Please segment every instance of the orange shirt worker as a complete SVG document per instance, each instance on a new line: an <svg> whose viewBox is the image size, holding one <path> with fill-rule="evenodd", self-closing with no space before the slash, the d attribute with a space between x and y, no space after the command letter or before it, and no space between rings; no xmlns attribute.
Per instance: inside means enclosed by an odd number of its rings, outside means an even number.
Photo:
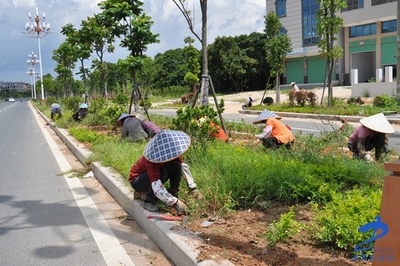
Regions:
<svg viewBox="0 0 400 266"><path fill-rule="evenodd" d="M266 148L276 149L282 146L290 147L296 139L290 130L286 125L279 121L282 118L272 112L268 110L264 110L256 119L253 124L265 123L266 126L263 131L258 137Z"/></svg>

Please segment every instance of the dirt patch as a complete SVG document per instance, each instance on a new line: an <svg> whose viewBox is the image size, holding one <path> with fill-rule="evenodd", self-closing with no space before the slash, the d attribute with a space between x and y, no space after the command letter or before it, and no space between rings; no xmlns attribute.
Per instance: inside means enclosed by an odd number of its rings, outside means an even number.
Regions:
<svg viewBox="0 0 400 266"><path fill-rule="evenodd" d="M276 204L276 206L270 207L267 211L253 210L243 210L230 214L230 216L224 219L219 219L208 227L202 227L198 221L188 226L195 232L200 232L199 236L204 240L204 244L200 248L200 255L196 258L200 261L211 259L217 261L228 260L235 265L268 266L276 265L299 266L332 266L355 265L372 265L372 262L360 262L352 261L348 254L327 245L321 245L308 238L307 233L304 231L294 236L284 243L280 243L273 247L269 246L265 235L271 222L279 219L280 214L285 213L289 211L288 206L281 204ZM307 223L312 219L312 215L307 206L297 207L296 214L296 220Z"/></svg>

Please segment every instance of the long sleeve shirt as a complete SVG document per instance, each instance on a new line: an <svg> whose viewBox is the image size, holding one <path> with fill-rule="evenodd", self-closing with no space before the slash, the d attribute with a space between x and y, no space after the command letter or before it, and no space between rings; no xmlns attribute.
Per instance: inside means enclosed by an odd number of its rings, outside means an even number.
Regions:
<svg viewBox="0 0 400 266"><path fill-rule="evenodd" d="M367 128L362 125L359 125L353 132L349 138L348 137L348 142L351 142L356 141L361 138L365 138L373 135L371 131Z"/></svg>
<svg viewBox="0 0 400 266"><path fill-rule="evenodd" d="M156 135L160 130L158 126L148 120L145 120L142 122L143 128L150 137L152 137Z"/></svg>
<svg viewBox="0 0 400 266"><path fill-rule="evenodd" d="M132 141L138 141L146 139L148 136L146 132L145 132L143 128L142 121L139 119L135 117L127 117L129 118L125 118L121 131L121 140L127 138Z"/></svg>
<svg viewBox="0 0 400 266"><path fill-rule="evenodd" d="M373 136L373 132L366 127L362 126L364 125L359 125L353 132L349 138L348 137L348 142L351 143L356 142L357 152L361 158L364 158L365 157L367 153L367 149L365 143L366 138L369 136Z"/></svg>
<svg viewBox="0 0 400 266"><path fill-rule="evenodd" d="M169 205L177 204L176 203L178 199L169 193L163 184L160 178L160 171L161 167L165 167L168 163L155 163L148 161L143 155L133 166L130 171L129 182L131 182L137 178L141 174L147 172L151 186L156 197L165 203ZM189 188L193 190L197 188L188 165L184 163L182 157L180 156L176 159L180 162L182 166L182 174Z"/></svg>
<svg viewBox="0 0 400 266"><path fill-rule="evenodd" d="M286 144L295 140L294 136L293 135L287 127L281 122L275 118L270 118L266 120L266 126L263 130L263 133L258 136L260 139L263 138L273 137L277 138L278 142L281 144Z"/></svg>

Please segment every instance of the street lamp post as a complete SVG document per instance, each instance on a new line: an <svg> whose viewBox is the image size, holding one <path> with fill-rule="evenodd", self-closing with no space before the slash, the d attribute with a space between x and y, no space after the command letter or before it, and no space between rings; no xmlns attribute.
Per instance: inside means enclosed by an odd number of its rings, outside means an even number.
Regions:
<svg viewBox="0 0 400 266"><path fill-rule="evenodd" d="M34 68L36 64L39 64L39 60L36 60L37 56L37 55L32 52L32 53L28 55L29 59L27 62L28 66L29 66L27 74L33 77L33 96L32 96L35 100L36 98L36 75L35 68Z"/></svg>
<svg viewBox="0 0 400 266"><path fill-rule="evenodd" d="M45 20L45 16L44 12L41 18L39 15L38 9L36 6L35 10L35 14L33 18L30 13L31 12L28 13L29 17L29 20L34 23L32 24L26 23L25 27L26 29L26 33L30 37L39 39L38 40L39 52L40 71L41 87L41 91L42 101L43 103L45 99L44 94L42 70L42 64L43 66L41 55L41 50L40 39L50 33L50 24L45 25L44 20ZM42 26L39 22L43 22Z"/></svg>
<svg viewBox="0 0 400 266"><path fill-rule="evenodd" d="M31 83L32 95L32 99L36 99L36 95L34 78L34 72L35 74L33 67L28 67L27 76L28 74L31 78Z"/></svg>

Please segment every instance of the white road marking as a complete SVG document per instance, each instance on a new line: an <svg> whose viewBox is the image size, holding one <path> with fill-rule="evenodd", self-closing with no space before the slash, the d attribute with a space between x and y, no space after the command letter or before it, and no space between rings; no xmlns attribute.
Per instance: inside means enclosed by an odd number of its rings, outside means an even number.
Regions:
<svg viewBox="0 0 400 266"><path fill-rule="evenodd" d="M96 206L88 194L86 190L78 178L71 178L67 175L63 175L68 184L73 195L96 242L107 264L107 265L114 266L134 265L130 258L112 231ZM30 104L32 110L41 129L63 173L70 171L72 169L68 162L50 135L45 128L40 122L39 116Z"/></svg>

